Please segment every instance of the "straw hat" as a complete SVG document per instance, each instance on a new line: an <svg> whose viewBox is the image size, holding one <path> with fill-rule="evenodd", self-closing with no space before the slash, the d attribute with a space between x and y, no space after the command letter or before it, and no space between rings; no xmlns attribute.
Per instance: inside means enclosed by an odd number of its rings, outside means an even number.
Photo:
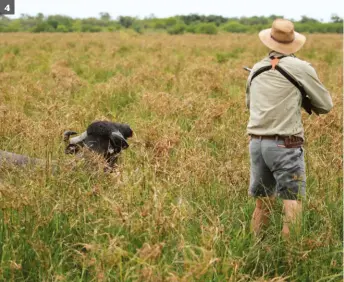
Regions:
<svg viewBox="0 0 344 282"><path fill-rule="evenodd" d="M301 49L304 44L306 40L306 37L294 31L294 25L291 21L284 19L276 19L272 24L272 28L267 29L263 30L259 33L259 38L266 46L272 50L288 55L296 52Z"/></svg>

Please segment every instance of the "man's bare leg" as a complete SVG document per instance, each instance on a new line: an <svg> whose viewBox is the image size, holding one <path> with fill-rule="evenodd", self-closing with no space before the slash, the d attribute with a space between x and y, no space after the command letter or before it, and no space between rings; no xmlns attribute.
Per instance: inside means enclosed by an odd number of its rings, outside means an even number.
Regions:
<svg viewBox="0 0 344 282"><path fill-rule="evenodd" d="M257 236L260 234L262 227L267 225L269 221L270 214L272 209L272 205L273 205L275 201L275 197L273 196L271 197L260 198L256 199L256 206L252 216L251 224L251 228L255 236Z"/></svg>
<svg viewBox="0 0 344 282"><path fill-rule="evenodd" d="M293 200L283 200L284 208L284 222L282 232L282 236L287 239L290 237L290 230L291 228L294 232L295 230L296 235L300 233L301 225L302 203L301 201Z"/></svg>

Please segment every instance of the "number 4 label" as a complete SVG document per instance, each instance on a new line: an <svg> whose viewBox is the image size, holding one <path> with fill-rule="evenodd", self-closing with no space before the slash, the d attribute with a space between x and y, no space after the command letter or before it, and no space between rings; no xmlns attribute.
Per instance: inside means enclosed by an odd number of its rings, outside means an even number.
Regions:
<svg viewBox="0 0 344 282"><path fill-rule="evenodd" d="M0 16L1 14L6 15L14 15L15 13L15 0L0 0Z"/></svg>

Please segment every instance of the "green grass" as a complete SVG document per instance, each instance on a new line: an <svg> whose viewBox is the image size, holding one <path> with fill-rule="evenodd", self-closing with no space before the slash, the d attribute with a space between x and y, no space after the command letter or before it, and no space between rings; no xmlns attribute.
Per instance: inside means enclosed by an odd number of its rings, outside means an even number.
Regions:
<svg viewBox="0 0 344 282"><path fill-rule="evenodd" d="M343 204L342 199L342 80L331 77L329 73L342 77L341 37L336 35L312 35L299 57L310 61L331 93L335 107L327 116L304 117L306 137L307 197L304 202L301 234L287 243L281 238L282 218L282 202L278 201L263 240L257 243L250 231L250 221L255 201L248 197L249 173L248 143L245 134L248 112L245 108L244 92L247 75L242 66L250 66L267 53L255 35L218 35L211 37L199 35L169 36L161 34L139 36L121 32L108 34L76 35L44 34L4 35L0 41L7 51L0 54L0 149L42 158L49 155L58 160L60 169L53 176L44 168L21 169L0 165L0 281L313 281L342 281ZM134 132L129 148L121 156L118 170L112 176L103 172L99 160L77 161L63 154L62 131L69 129L82 132L92 120L109 119L130 124Z"/></svg>

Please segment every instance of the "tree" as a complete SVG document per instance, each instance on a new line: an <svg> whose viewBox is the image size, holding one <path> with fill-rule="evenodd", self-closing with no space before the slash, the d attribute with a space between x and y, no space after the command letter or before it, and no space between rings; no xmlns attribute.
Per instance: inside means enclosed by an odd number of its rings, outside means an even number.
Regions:
<svg viewBox="0 0 344 282"><path fill-rule="evenodd" d="M245 25L254 25L263 24L261 25L267 24L269 23L269 19L265 17L260 17L254 16L252 17L244 17L240 18L239 23Z"/></svg>
<svg viewBox="0 0 344 282"><path fill-rule="evenodd" d="M59 15L52 15L47 17L46 21L52 28L56 30L59 24L60 25L64 25L66 28L71 29L72 25L74 20L71 18L67 16Z"/></svg>
<svg viewBox="0 0 344 282"><path fill-rule="evenodd" d="M271 15L267 18L271 21L273 21L277 19L283 19L284 17L285 16L273 15L275 14Z"/></svg>
<svg viewBox="0 0 344 282"><path fill-rule="evenodd" d="M127 16L120 16L118 19L118 20L120 24L121 25L126 28L127 28L131 27L136 20L135 18Z"/></svg>
<svg viewBox="0 0 344 282"><path fill-rule="evenodd" d="M103 21L110 21L111 19L111 17L109 13L105 12L101 12L100 15L100 19Z"/></svg>
<svg viewBox="0 0 344 282"><path fill-rule="evenodd" d="M301 18L300 22L303 23L319 23L319 21L313 18L308 17L303 15Z"/></svg>
<svg viewBox="0 0 344 282"><path fill-rule="evenodd" d="M334 13L331 17L331 22L336 23L343 23L343 18L342 18L335 14Z"/></svg>
<svg viewBox="0 0 344 282"><path fill-rule="evenodd" d="M227 18L220 16L214 15L210 15L204 18L205 22L215 23L218 27L219 26L227 21Z"/></svg>
<svg viewBox="0 0 344 282"><path fill-rule="evenodd" d="M123 16L117 17L118 21L112 19L109 13L105 12L101 12L98 17L79 19L61 15L56 15L44 16L41 12L34 16L22 13L18 19L11 19L0 14L0 32L6 32L10 31L15 32L19 31L42 32L88 32L115 31L124 28L130 28L141 34L149 29L158 30L164 29L170 34L181 34L185 32L191 33L216 34L220 29L229 32L257 32L263 29L271 26L272 21L283 16L273 15L266 17L262 16L244 17L239 18L235 17L230 18L214 15L201 15L195 14L181 15L165 18L156 18L153 14L143 19L127 16ZM325 23L320 20L304 16L298 21L294 21L295 29L301 32L305 32L314 33L318 32L323 33L342 33L343 29L343 18L336 14L332 14L330 22Z"/></svg>
<svg viewBox="0 0 344 282"><path fill-rule="evenodd" d="M180 16L180 17L184 22L185 24L189 25L196 22L201 22L201 16L200 16L197 14L189 14L191 15L184 16Z"/></svg>
<svg viewBox="0 0 344 282"><path fill-rule="evenodd" d="M43 21L44 17L43 13L38 13L36 17L37 20L42 21ZM27 17L30 18L30 16Z"/></svg>

